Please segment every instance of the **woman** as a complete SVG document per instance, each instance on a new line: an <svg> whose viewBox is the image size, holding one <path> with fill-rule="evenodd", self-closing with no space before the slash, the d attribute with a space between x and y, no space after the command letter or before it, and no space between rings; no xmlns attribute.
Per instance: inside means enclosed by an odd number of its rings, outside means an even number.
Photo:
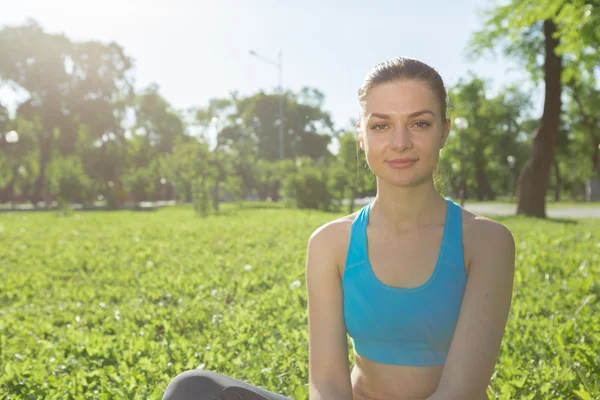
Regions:
<svg viewBox="0 0 600 400"><path fill-rule="evenodd" d="M513 236L504 226L461 209L457 204L439 195L435 190L433 176L442 149L449 135L451 124L446 113L446 91L440 75L428 65L414 59L398 58L378 65L368 74L359 92L361 114L358 125L360 148L365 152L368 165L377 178L377 194L374 201L356 213L331 222L316 230L308 241L307 276L309 323L310 399L378 399L487 400L486 390L495 365L511 303L515 252ZM356 364L349 375L346 332L351 336Z"/></svg>
<svg viewBox="0 0 600 400"><path fill-rule="evenodd" d="M433 175L451 127L447 114L446 92L442 79L434 69L416 59L396 58L373 67L359 90L360 120L357 125L360 148L365 152L368 165L377 178L377 194L374 201L355 213L330 222L317 229L310 237L307 248L306 279L308 294L309 356L310 400L414 400L487 399L486 389L495 365L511 303L515 252L513 236L504 226L466 211L435 191ZM286 399L282 396L213 372L189 371L175 377L162 398L172 400L229 398L231 392L239 399ZM351 336L356 364L350 372L347 335Z"/></svg>

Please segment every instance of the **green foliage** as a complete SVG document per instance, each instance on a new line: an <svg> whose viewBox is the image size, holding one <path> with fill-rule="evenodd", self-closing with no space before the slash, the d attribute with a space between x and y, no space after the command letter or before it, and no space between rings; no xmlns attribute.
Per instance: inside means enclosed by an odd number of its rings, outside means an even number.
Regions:
<svg viewBox="0 0 600 400"><path fill-rule="evenodd" d="M461 182L461 169L464 164L467 191L468 197L476 197L480 200L486 199L493 200L498 193L514 192L515 177L524 164L530 149L529 145L525 140L531 127L531 102L527 95L516 86L503 88L494 98L488 95L487 82L472 74L468 80L461 80L449 90L452 121L459 117L467 119L468 127L461 130L457 125L453 124L452 130L440 157L439 173L447 183L447 189L456 195ZM515 163L512 169L508 161L510 156L514 157Z"/></svg>
<svg viewBox="0 0 600 400"><path fill-rule="evenodd" d="M136 202L150 200L152 194L156 188L159 181L159 175L156 162L151 162L149 166L143 167L132 168L128 171L123 180L125 188L134 198Z"/></svg>
<svg viewBox="0 0 600 400"><path fill-rule="evenodd" d="M199 367L225 374L300 400L307 397L308 370L306 297L304 276L305 251L308 238L315 228L342 215L275 208L232 209L228 215L195 218L192 208L180 207L142 214L121 211L113 213L77 212L71 218L59 218L52 214L0 214L0 394L15 399L159 399L169 381L180 372ZM600 394L600 361L597 350L600 346L600 290L597 277L600 272L600 228L595 221L581 221L572 224L521 218L509 218L502 220L513 231L517 247L514 298L498 360L488 393L491 399L518 399L597 398Z"/></svg>
<svg viewBox="0 0 600 400"><path fill-rule="evenodd" d="M553 20L557 27L557 36L561 40L556 52L565 57L567 62L563 79L566 83L580 66L591 72L598 66L598 56L596 50L600 42L600 30L596 27L600 26L600 4L593 0L512 0L487 9L483 14L485 20L482 29L474 34L469 45L470 56L473 60L497 47L507 55L523 65L536 81L543 77L543 63L544 45L543 20Z"/></svg>
<svg viewBox="0 0 600 400"><path fill-rule="evenodd" d="M49 181L49 186L52 193L56 195L58 199L64 202L85 202L91 187L91 181L83 170L80 158L73 156L68 156L64 157L55 157L48 166L47 174Z"/></svg>
<svg viewBox="0 0 600 400"><path fill-rule="evenodd" d="M192 183L192 199L194 208L197 213L203 217L207 217L210 211L210 205L212 198L210 192L210 188L208 183L208 179L205 177L203 178L194 180Z"/></svg>
<svg viewBox="0 0 600 400"><path fill-rule="evenodd" d="M328 185L327 168L320 167L318 163L309 158L302 158L297 160L296 167L292 172L286 174L284 178L283 190L285 198L292 201L295 206L302 209L307 208L325 210L329 210L331 195Z"/></svg>
<svg viewBox="0 0 600 400"><path fill-rule="evenodd" d="M216 172L212 163L213 156L210 151L207 144L192 138L185 140L181 138L174 147L172 154L168 156L165 162L166 166L167 175L170 181L174 183L179 197L185 200L190 200L192 197L192 187L199 176L215 176Z"/></svg>

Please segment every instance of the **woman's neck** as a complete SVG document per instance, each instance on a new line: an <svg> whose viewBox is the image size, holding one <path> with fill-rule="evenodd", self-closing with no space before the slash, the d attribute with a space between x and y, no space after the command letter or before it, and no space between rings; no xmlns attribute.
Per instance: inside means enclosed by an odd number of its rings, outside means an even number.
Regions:
<svg viewBox="0 0 600 400"><path fill-rule="evenodd" d="M419 186L411 187L399 187L390 185L384 182L382 183L378 180L376 199L372 205L370 215L375 216L374 221L370 216L370 220L383 229L394 231L400 231L417 226L443 223L445 219L446 208L445 203L445 199L436 191L432 179Z"/></svg>

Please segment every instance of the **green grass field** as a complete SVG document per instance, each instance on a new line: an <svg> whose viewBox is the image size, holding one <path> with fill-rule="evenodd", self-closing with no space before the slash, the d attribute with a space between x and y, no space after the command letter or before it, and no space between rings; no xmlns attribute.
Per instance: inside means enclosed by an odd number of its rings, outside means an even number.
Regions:
<svg viewBox="0 0 600 400"><path fill-rule="evenodd" d="M226 209L224 215L201 219L187 206L148 212L83 212L61 217L54 213L0 213L0 399L159 399L169 380L181 371L202 367L299 399L307 398L307 321L304 270L306 242L314 228L341 215L279 208ZM490 398L511 399L594 399L600 397L600 283L600 221L594 220L568 223L511 217L499 219L513 231L518 248L513 305L498 362L489 391Z"/></svg>

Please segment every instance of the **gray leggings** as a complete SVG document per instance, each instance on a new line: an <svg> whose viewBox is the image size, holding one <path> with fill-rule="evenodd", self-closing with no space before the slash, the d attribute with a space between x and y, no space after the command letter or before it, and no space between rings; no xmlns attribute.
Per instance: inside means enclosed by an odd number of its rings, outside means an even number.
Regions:
<svg viewBox="0 0 600 400"><path fill-rule="evenodd" d="M282 395L276 394L236 379L213 372L204 370L190 370L177 375L168 385L163 396L162 400L292 400Z"/></svg>

